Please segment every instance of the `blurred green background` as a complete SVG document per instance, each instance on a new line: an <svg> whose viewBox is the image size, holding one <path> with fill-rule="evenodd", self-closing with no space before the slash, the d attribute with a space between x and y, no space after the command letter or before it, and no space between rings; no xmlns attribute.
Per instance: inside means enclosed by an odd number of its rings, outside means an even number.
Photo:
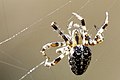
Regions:
<svg viewBox="0 0 120 80"><path fill-rule="evenodd" d="M120 0L71 0L71 2L68 1L70 0L0 0L0 42L4 41L7 39L13 38L12 39L0 45L0 80L19 80L27 71L31 69L41 62L46 59L39 52L43 45L49 42L58 41L62 41L62 40L55 31L54 33L53 30L50 26L50 25L52 21L56 21L59 25L60 28L66 33L67 33L67 26L70 21L68 21L71 17L72 16L72 12L76 12L82 16L86 20L86 24L87 28L92 36L94 37L96 31L93 26L93 25L97 25L99 27L103 24L105 17L105 12L108 11L109 13L109 25L107 29L104 33L105 35L105 39L103 43L95 46L94 47L90 47L92 51L92 60L86 72L81 76L77 76L72 73L69 67L67 57L64 58L60 63L55 66L50 68L50 69L43 66L44 65L41 66L29 75L22 80L120 80L120 47L119 43L120 39L119 37L120 31L120 8ZM53 48L45 52L53 59L59 55L54 52L58 48ZM71 20L78 22L78 21L74 16ZM19 32L24 29L28 29L20 34ZM14 37L14 35L17 33L20 35L18 35Z"/></svg>

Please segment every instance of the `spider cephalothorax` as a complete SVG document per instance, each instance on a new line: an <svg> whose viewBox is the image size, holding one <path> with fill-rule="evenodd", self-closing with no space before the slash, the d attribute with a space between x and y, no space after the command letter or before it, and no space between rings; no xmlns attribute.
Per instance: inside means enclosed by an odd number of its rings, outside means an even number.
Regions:
<svg viewBox="0 0 120 80"><path fill-rule="evenodd" d="M97 34L96 34L94 39L91 39L91 36L89 35L85 25L85 21L82 17L75 13L72 14L75 15L78 19L79 20L81 21L81 25L77 24L74 24L73 21L70 22L68 26L68 33L70 34L65 34L59 29L57 24L55 23L57 22L52 22L51 25L56 32L62 37L64 41L62 42L56 42L48 43L45 45L43 47L41 51L42 55L46 57L46 61L44 62L44 66L50 67L55 65L56 64L66 55L68 55L69 62L72 72L77 75L81 75L85 72L87 68L90 63L91 57L91 51L88 46L91 45L92 45L92 46L97 44L103 42L104 37L103 36L102 34L103 32L106 28L108 24L108 12L106 12L106 18L104 23L100 29L98 30ZM51 47L62 47L58 49L57 48L56 53L61 53L61 55L57 57L57 58L50 62L49 59L50 58L46 55L45 50L50 48ZM72 30L73 31L69 30L72 28L76 28Z"/></svg>

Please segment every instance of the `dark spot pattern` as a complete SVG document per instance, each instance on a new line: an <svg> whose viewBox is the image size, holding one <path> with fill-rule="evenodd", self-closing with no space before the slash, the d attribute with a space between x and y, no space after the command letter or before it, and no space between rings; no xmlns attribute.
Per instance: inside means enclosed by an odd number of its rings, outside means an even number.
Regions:
<svg viewBox="0 0 120 80"><path fill-rule="evenodd" d="M80 45L82 46L76 46L75 45L73 54L70 55L69 58L70 56L69 63L71 67L72 72L76 75L81 75L85 72L88 67L89 64L91 60L91 50L86 46Z"/></svg>

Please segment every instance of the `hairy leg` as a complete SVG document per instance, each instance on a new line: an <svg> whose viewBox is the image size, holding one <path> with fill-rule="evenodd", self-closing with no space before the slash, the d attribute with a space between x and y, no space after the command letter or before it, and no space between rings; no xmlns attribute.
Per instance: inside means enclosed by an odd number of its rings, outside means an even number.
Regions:
<svg viewBox="0 0 120 80"><path fill-rule="evenodd" d="M102 34L108 25L108 12L106 12L106 18L104 23L101 28L100 28L95 36L96 37L92 40L90 36L87 36L88 42L89 40L89 45L93 45L103 42L104 38Z"/></svg>
<svg viewBox="0 0 120 80"><path fill-rule="evenodd" d="M49 59L46 59L44 66L49 67L56 65L57 63L61 61L64 57L64 56L69 54L69 48L67 47L63 47L56 50L57 53L61 53L61 55L56 58L52 61L49 61Z"/></svg>
<svg viewBox="0 0 120 80"><path fill-rule="evenodd" d="M59 29L56 22L52 22L51 25L56 32L61 36L66 43L67 44L69 44L69 40L65 34Z"/></svg>
<svg viewBox="0 0 120 80"><path fill-rule="evenodd" d="M63 42L50 42L52 43L48 43L41 48L43 49L39 52L43 53L41 54L47 58L45 59L49 59L49 58L45 52L46 50L52 47L58 47L65 46L65 43Z"/></svg>

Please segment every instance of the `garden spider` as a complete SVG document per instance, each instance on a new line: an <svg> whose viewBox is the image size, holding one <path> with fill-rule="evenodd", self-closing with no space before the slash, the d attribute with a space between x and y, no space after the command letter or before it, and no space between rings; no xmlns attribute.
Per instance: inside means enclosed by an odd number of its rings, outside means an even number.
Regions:
<svg viewBox="0 0 120 80"><path fill-rule="evenodd" d="M81 16L76 13L71 13L78 18L79 21L80 19L81 25L75 23L74 25L73 21L70 22L67 29L69 34L65 34L59 29L57 24L55 23L57 22L52 22L51 25L54 30L63 38L64 42L56 42L48 43L45 45L43 47L41 51L42 55L46 57L46 59L44 63L44 66L50 67L56 65L63 57L64 59L64 56L68 55L68 59L69 61L70 67L72 71L75 75L82 75L86 70L90 62L91 58L91 51L88 46L88 45L92 46L97 44L103 42L104 38L102 34L104 30L105 30L108 25L108 12L106 12L106 18L104 23L100 29L98 30L97 34L96 34L94 39L91 39L91 36L89 35L85 25L85 21ZM49 61L50 58L46 55L45 50L50 48L53 47L63 47L58 49L57 48L56 53L61 53L61 55L57 57L57 58L52 61ZM76 29L71 30L69 29L74 28Z"/></svg>

